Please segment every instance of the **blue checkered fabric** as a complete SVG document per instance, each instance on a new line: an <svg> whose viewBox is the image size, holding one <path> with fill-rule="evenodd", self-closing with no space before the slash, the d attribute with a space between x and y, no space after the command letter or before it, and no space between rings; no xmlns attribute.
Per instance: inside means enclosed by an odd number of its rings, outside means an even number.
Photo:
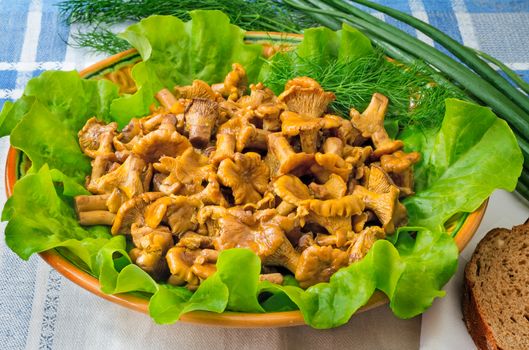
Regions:
<svg viewBox="0 0 529 350"><path fill-rule="evenodd" d="M98 58L67 45L75 31L58 19L57 0L0 0L0 106L6 101L18 98L29 79L48 69L80 69L88 62ZM529 82L529 0L384 0L379 2L411 14L441 29L460 42L488 53L504 62ZM69 282L48 267L37 257L33 257L27 262L22 261L6 247L2 239L0 245L0 349L40 348L45 349L66 347L69 333L62 330L60 338L57 334L57 325L62 313L76 312L76 310L65 310L63 305L73 305L61 299L61 291ZM78 347L83 348L104 348L86 339ZM4 165L8 140L4 138L1 144L2 160ZM413 29L381 16L390 22L417 36ZM110 340L106 344L113 348L121 348L114 343ZM422 40L431 43L429 38L419 35ZM104 324L112 321L101 319L99 323ZM102 307L94 301L93 308ZM124 333L115 336L125 338Z"/></svg>

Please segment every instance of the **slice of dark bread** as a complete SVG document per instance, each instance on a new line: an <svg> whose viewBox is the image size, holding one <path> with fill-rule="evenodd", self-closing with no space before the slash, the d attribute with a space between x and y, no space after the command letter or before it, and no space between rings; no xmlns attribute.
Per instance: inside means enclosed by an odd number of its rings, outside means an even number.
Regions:
<svg viewBox="0 0 529 350"><path fill-rule="evenodd" d="M463 314L466 325L471 336L479 349L529 349L529 222L522 225L516 226L511 230L499 228L491 230L480 242L466 267L465 272L463 303Z"/></svg>

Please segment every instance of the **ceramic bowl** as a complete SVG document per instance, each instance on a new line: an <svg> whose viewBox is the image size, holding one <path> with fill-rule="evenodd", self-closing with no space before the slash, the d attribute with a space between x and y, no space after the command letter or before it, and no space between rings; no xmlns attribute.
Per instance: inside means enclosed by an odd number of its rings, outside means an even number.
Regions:
<svg viewBox="0 0 529 350"><path fill-rule="evenodd" d="M304 321L300 311L277 312L267 313L248 313L226 312L220 314L202 311L195 311L182 315L181 322L224 327L257 328L264 327L279 327L303 325ZM40 253L40 257L61 274L76 284L97 295L110 301L140 312L148 314L148 300L129 294L119 294L111 295L101 292L98 279L75 266L55 250L51 250ZM135 91L135 86L130 74L132 66L142 59L136 50L132 49L107 58L87 68L80 72L81 76L87 79L109 79L120 85L120 93L131 93ZM446 229L455 237L456 244L461 252L476 231L482 219L488 202L486 200L475 212L453 219ZM263 55L268 56L277 51L296 44L302 40L302 35L281 33L247 32L245 38L246 42L263 44L264 50ZM6 169L6 192L8 196L12 195L14 185L24 165L21 154L12 147L8 154ZM384 294L377 291L371 298L366 305L356 312L360 313L385 304L389 301Z"/></svg>

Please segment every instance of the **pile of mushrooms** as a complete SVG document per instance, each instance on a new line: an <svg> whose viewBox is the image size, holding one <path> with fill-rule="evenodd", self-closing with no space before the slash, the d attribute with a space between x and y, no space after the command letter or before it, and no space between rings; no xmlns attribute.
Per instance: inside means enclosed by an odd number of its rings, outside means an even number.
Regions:
<svg viewBox="0 0 529 350"><path fill-rule="evenodd" d="M216 271L215 264L220 250L240 247L252 249L262 261L262 279L281 284L286 273L292 274L303 288L328 280L334 272L364 257L376 240L383 239L407 220L406 208L398 200L413 193L413 164L419 160L419 154L402 152L403 142L389 138L383 124L389 100L376 92L363 114L351 108L349 120L327 112L335 94L323 90L317 82L307 77L295 78L286 84L285 91L278 96L260 83L248 86L245 70L236 63L222 83L211 85L197 79L189 86L178 86L172 91L165 89L155 95L161 106L152 108L150 116L133 120L119 132L116 123L105 123L92 117L78 134L81 149L92 161L92 172L85 184L92 195L75 197L77 214L82 225L110 225L112 234L130 235L134 248L129 252L133 261L157 280L196 289L201 282Z"/></svg>

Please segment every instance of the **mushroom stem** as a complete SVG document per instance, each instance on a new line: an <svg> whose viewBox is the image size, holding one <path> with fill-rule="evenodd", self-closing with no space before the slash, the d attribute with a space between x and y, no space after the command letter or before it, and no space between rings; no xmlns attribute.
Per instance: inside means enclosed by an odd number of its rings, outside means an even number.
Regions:
<svg viewBox="0 0 529 350"><path fill-rule="evenodd" d="M163 119L164 115L162 114L156 114L143 122L143 126L144 130L149 131L151 131L155 129L159 126Z"/></svg>
<svg viewBox="0 0 529 350"><path fill-rule="evenodd" d="M264 118L263 121L263 130L270 131L278 131L281 129L280 125L281 123L278 117L276 118Z"/></svg>
<svg viewBox="0 0 529 350"><path fill-rule="evenodd" d="M317 129L311 129L307 130L300 130L300 139L301 143L302 151L306 153L314 153L317 151L318 131Z"/></svg>
<svg viewBox="0 0 529 350"><path fill-rule="evenodd" d="M173 94L167 89L163 88L165 89L160 90L155 96L158 101L159 101L161 105L167 109L170 109L177 101Z"/></svg>
<svg viewBox="0 0 529 350"><path fill-rule="evenodd" d="M159 127L160 130L167 130L171 132L177 131L176 130L177 117L173 114L166 114L162 120Z"/></svg>
<svg viewBox="0 0 529 350"><path fill-rule="evenodd" d="M255 134L248 141L246 145L247 148L265 150L267 149L267 137L269 133L270 132L260 129L255 129Z"/></svg>
<svg viewBox="0 0 529 350"><path fill-rule="evenodd" d="M74 197L76 211L79 213L84 212L100 210L106 210L107 208L106 203L110 195L108 194L104 194L100 195L81 195Z"/></svg>
<svg viewBox="0 0 529 350"><path fill-rule="evenodd" d="M265 130L270 132L275 131L279 131L281 128L281 123L279 115L282 110L280 106L276 104L270 105L262 105L258 107L255 112L257 116L261 118L263 123L262 127L264 131Z"/></svg>
<svg viewBox="0 0 529 350"><path fill-rule="evenodd" d="M268 134L268 147L272 154L276 158L279 163L279 168L277 172L277 176L283 175L289 173L300 176L306 172L314 163L314 155L305 153L306 152L295 153L286 138L279 133Z"/></svg>
<svg viewBox="0 0 529 350"><path fill-rule="evenodd" d="M277 207L276 209L278 213L279 214L285 216L292 212L296 207L294 204L289 203L285 201L282 201Z"/></svg>
<svg viewBox="0 0 529 350"><path fill-rule="evenodd" d="M335 154L341 157L343 154L343 150L344 146L342 141L340 138L334 137L330 137L325 140L325 141L323 145L323 152L326 153L330 153Z"/></svg>
<svg viewBox="0 0 529 350"><path fill-rule="evenodd" d="M233 159L235 149L236 139L234 135L228 134L217 134L216 149L212 159L213 163L218 164L223 160L228 158Z"/></svg>
<svg viewBox="0 0 529 350"><path fill-rule="evenodd" d="M95 157L95 158L92 162L92 169L89 186L88 187L89 191L93 192L90 186L96 180L102 177L106 172L107 168L111 162L111 158L107 155L99 155Z"/></svg>
<svg viewBox="0 0 529 350"><path fill-rule="evenodd" d="M268 142L270 150L278 160L282 164L287 161L287 159L295 153L292 149L287 139L279 133L268 134Z"/></svg>
<svg viewBox="0 0 529 350"><path fill-rule="evenodd" d="M282 284L284 279L282 274L278 273L270 273L266 274L262 274L259 276L259 280L262 281L267 281L272 283L281 285Z"/></svg>
<svg viewBox="0 0 529 350"><path fill-rule="evenodd" d="M97 225L105 225L112 226L115 216L115 214L109 212L104 210L96 210L92 211L78 212L79 222L82 225L88 226Z"/></svg>

